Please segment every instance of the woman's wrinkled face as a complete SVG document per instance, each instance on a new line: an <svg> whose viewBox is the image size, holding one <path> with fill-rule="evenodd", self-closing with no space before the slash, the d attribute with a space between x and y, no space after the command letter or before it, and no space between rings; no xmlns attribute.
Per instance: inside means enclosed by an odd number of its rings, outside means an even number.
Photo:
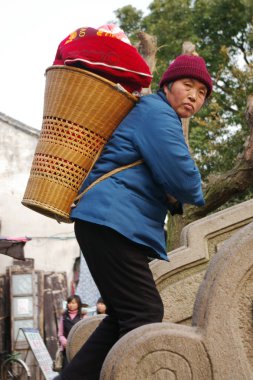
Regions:
<svg viewBox="0 0 253 380"><path fill-rule="evenodd" d="M205 85L201 82L197 80L190 78L183 78L173 82L169 89L167 85L164 85L164 91L167 99L170 104L180 118L188 118L197 113L203 105L206 99L207 89Z"/></svg>

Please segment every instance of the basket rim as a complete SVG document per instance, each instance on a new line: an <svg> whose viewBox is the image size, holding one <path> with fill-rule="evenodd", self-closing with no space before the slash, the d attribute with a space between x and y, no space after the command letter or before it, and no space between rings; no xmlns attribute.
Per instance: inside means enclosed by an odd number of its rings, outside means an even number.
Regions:
<svg viewBox="0 0 253 380"><path fill-rule="evenodd" d="M22 205L30 209L43 215L51 218L54 219L59 222L72 223L73 223L73 221L70 217L70 211L69 213L51 205L38 201L34 199L28 199L24 198L21 202Z"/></svg>
<svg viewBox="0 0 253 380"><path fill-rule="evenodd" d="M65 71L70 71L81 74L83 76L87 76L92 77L98 81L99 81L108 86L111 87L123 95L129 98L133 103L137 103L138 102L138 98L130 93L122 87L119 88L119 85L101 76L87 70L79 68L73 66L61 65L50 65L45 71L45 76L50 71L60 70Z"/></svg>

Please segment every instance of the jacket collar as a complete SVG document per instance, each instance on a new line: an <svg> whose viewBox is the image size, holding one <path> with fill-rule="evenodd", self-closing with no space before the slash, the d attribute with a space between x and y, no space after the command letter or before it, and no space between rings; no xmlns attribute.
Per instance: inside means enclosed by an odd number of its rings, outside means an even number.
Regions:
<svg viewBox="0 0 253 380"><path fill-rule="evenodd" d="M165 101L170 107L174 112L178 118L181 124L182 124L182 120L181 119L176 112L172 107L168 100L167 100L166 96L162 90L160 88L157 92L157 95L161 97L163 101Z"/></svg>

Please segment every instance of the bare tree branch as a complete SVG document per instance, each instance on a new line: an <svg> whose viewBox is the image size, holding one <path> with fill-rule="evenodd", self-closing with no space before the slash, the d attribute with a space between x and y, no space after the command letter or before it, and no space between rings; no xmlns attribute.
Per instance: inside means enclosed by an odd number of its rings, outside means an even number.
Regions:
<svg viewBox="0 0 253 380"><path fill-rule="evenodd" d="M157 42L157 37L153 36L141 31L137 35L140 41L138 47L137 47L139 52L145 60L147 63L152 73L154 72L156 65Z"/></svg>
<svg viewBox="0 0 253 380"><path fill-rule="evenodd" d="M157 38L144 32L139 32L137 35L138 39L139 37L139 42L137 46L137 48L139 52L145 60L147 63L150 69L151 73L153 73L155 69L156 65L157 42ZM151 93L151 87L142 89L142 95L146 95Z"/></svg>

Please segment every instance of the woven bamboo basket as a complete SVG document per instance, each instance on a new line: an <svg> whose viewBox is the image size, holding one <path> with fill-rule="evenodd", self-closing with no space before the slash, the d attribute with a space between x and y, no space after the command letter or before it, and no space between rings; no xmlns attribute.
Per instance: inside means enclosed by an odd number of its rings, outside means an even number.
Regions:
<svg viewBox="0 0 253 380"><path fill-rule="evenodd" d="M118 85L90 72L77 68L66 66L51 66L46 71L46 81L44 99L43 122L39 140L35 152L28 182L22 202L23 205L46 216L53 218L60 222L71 223L70 217L71 205L76 197L82 183L87 176L114 130L135 104L137 99L129 93L121 90Z"/></svg>

